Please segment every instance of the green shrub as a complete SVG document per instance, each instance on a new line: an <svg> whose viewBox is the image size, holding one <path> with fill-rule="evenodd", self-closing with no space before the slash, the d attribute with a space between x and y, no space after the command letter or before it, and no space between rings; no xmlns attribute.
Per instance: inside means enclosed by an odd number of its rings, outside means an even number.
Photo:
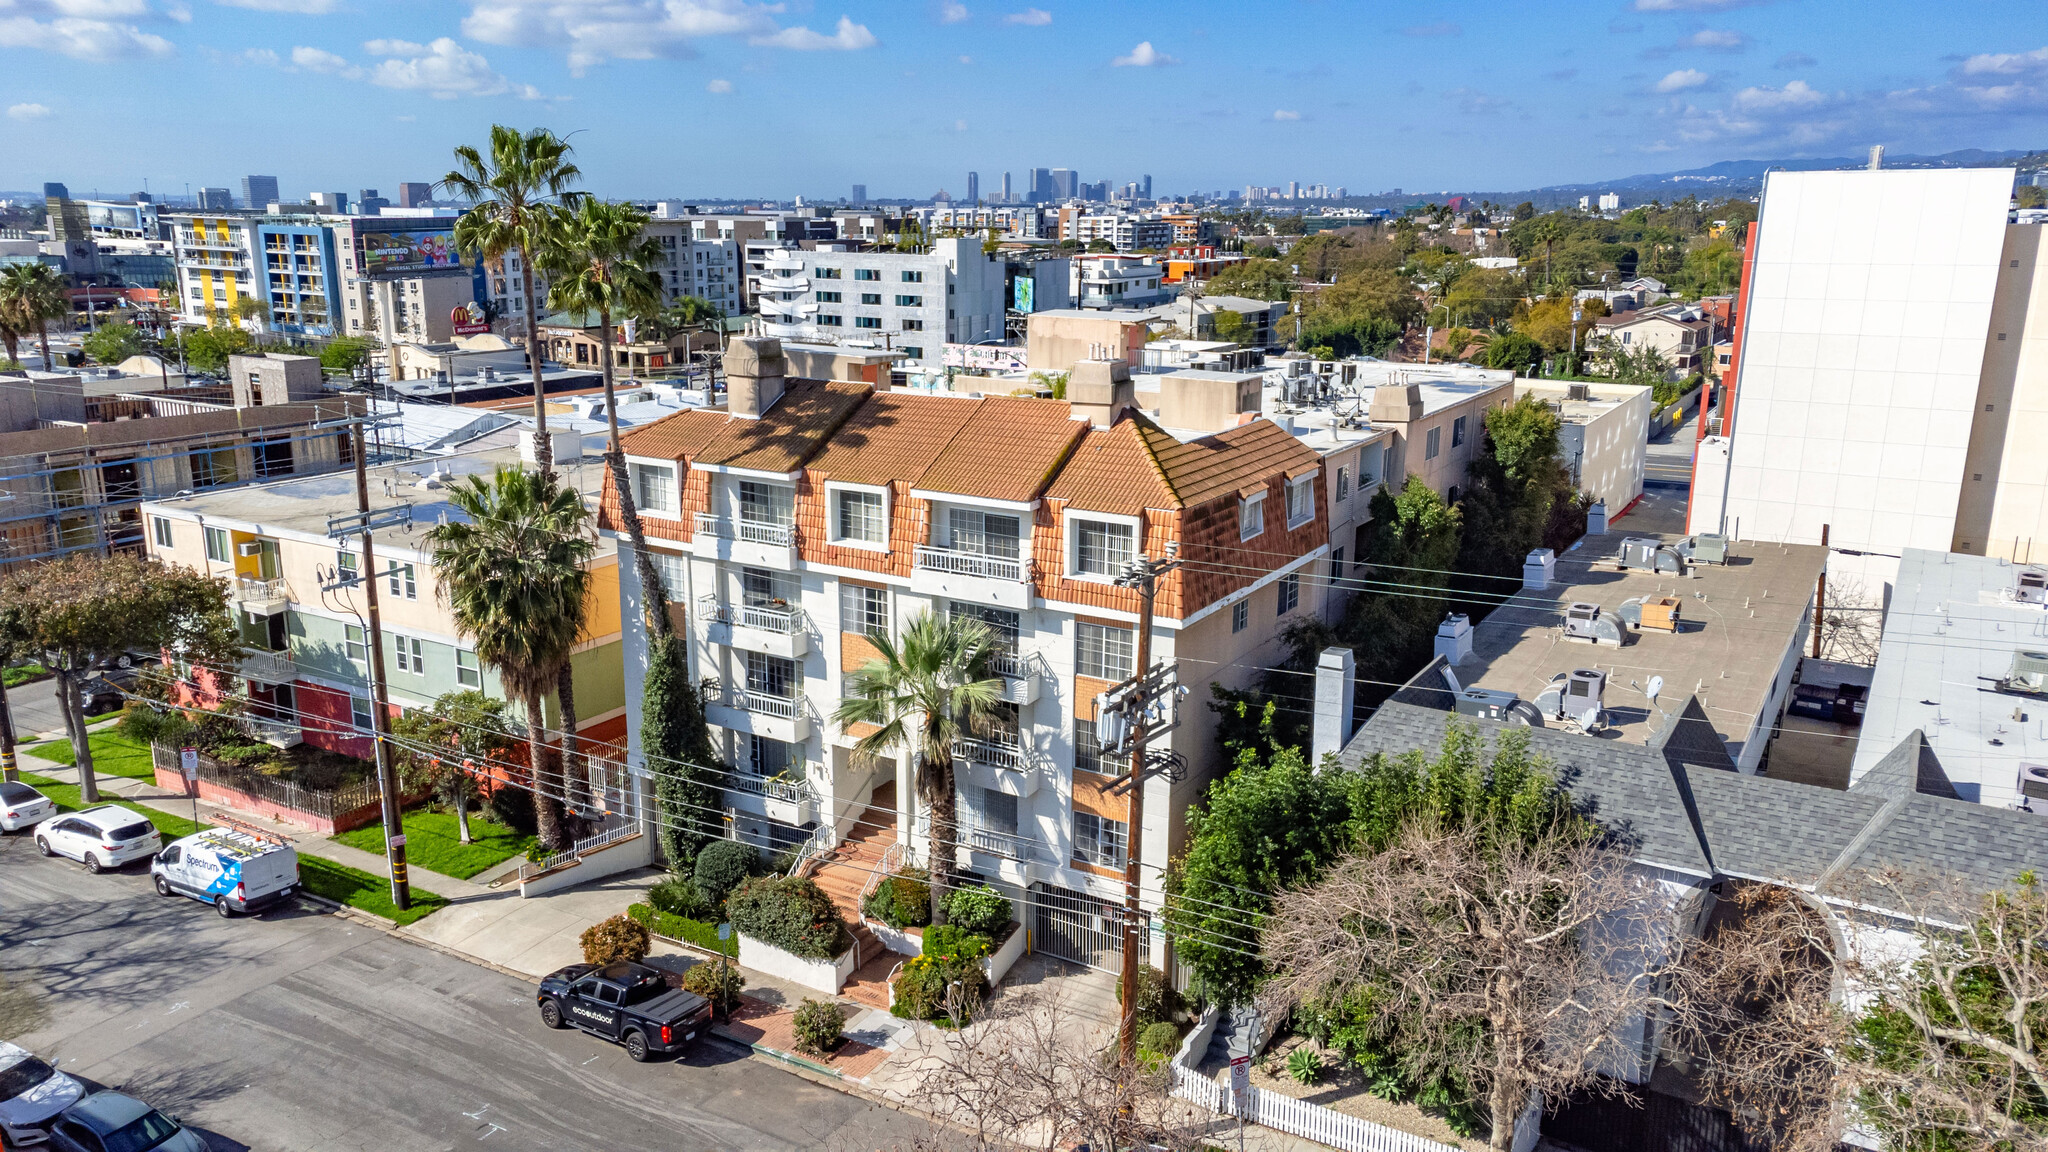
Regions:
<svg viewBox="0 0 2048 1152"><path fill-rule="evenodd" d="M994 941L1011 920L1012 908L1010 901L994 888L985 885L980 887L959 889L950 895L947 904L949 922L968 932L986 937Z"/></svg>
<svg viewBox="0 0 2048 1152"><path fill-rule="evenodd" d="M807 877L753 877L740 882L727 899L727 914L735 929L745 935L798 956L813 959L831 959L845 950L849 934L829 896Z"/></svg>
<svg viewBox="0 0 2048 1152"><path fill-rule="evenodd" d="M1322 1075L1323 1065L1321 1054L1306 1044L1293 1050L1286 1059L1287 1074L1299 1084L1306 1086L1316 1084Z"/></svg>
<svg viewBox="0 0 2048 1152"><path fill-rule="evenodd" d="M126 708L115 725L120 734L132 740L146 744L158 743L174 748L183 744L197 729L179 710L138 703Z"/></svg>
<svg viewBox="0 0 2048 1152"><path fill-rule="evenodd" d="M929 927L923 934L922 955L965 961L978 961L991 952L991 942L986 936L969 932L955 924Z"/></svg>
<svg viewBox="0 0 2048 1152"><path fill-rule="evenodd" d="M690 877L670 876L652 886L648 892L648 903L661 912L668 915L702 921L713 919L714 911Z"/></svg>
<svg viewBox="0 0 2048 1152"><path fill-rule="evenodd" d="M1140 965L1136 1011L1137 1020L1141 1027L1159 1021L1170 1021L1179 1009L1179 997L1160 970L1148 965ZM1117 983L1117 996L1119 1005L1123 1002L1122 982L1120 977Z"/></svg>
<svg viewBox="0 0 2048 1152"><path fill-rule="evenodd" d="M713 909L722 907L733 890L742 882L760 871L760 853L751 845L736 841L719 839L707 842L699 852L693 872L693 880L706 903Z"/></svg>
<svg viewBox="0 0 2048 1152"><path fill-rule="evenodd" d="M685 942L712 952L729 953L731 945L718 939L716 925L697 920L663 912L646 903L635 903L629 907L627 915L646 926L653 934Z"/></svg>
<svg viewBox="0 0 2048 1152"><path fill-rule="evenodd" d="M905 869L883 879L863 901L862 910L865 915L900 930L911 927L922 927L931 923L931 900L927 874L921 869Z"/></svg>
<svg viewBox="0 0 2048 1152"><path fill-rule="evenodd" d="M845 1011L835 1002L806 998L793 1015L792 1025L799 1052L823 1057L840 1043L846 1019Z"/></svg>
<svg viewBox="0 0 2048 1152"><path fill-rule="evenodd" d="M1148 1063L1158 1063L1171 1058L1177 1053L1180 1043L1179 1029L1171 1022L1159 1021L1145 1027L1138 1037L1136 1046L1141 1057L1149 1057Z"/></svg>
<svg viewBox="0 0 2048 1152"><path fill-rule="evenodd" d="M684 989L704 997L718 1012L728 1014L737 1005L740 991L745 985L745 978L737 966L722 960L704 960L693 965L683 974L682 985Z"/></svg>
<svg viewBox="0 0 2048 1152"><path fill-rule="evenodd" d="M524 789L508 785L502 785L493 789L488 800L488 810L492 820L523 835L534 835L537 831L537 821L531 794Z"/></svg>
<svg viewBox="0 0 2048 1152"><path fill-rule="evenodd" d="M905 961L896 979L891 1012L901 1018L932 1020L951 1018L947 1006L948 990L957 982L958 1022L963 1025L970 1021L974 1011L988 991L988 985L978 962L951 955L927 954Z"/></svg>
<svg viewBox="0 0 2048 1152"><path fill-rule="evenodd" d="M600 922L585 930L580 939L585 963L601 965L622 961L638 962L646 957L651 945L648 927L623 913Z"/></svg>

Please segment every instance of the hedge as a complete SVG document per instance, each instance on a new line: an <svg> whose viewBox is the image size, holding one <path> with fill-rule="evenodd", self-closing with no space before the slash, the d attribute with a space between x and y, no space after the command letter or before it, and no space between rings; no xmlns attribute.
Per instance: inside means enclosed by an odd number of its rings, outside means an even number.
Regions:
<svg viewBox="0 0 2048 1152"><path fill-rule="evenodd" d="M690 944L711 952L730 953L732 949L731 943L718 940L716 925L663 912L645 903L635 903L629 907L627 915L645 926L656 935Z"/></svg>
<svg viewBox="0 0 2048 1152"><path fill-rule="evenodd" d="M728 916L736 931L802 958L831 959L845 952L851 937L830 897L808 877L782 877L764 876L744 880L727 898Z"/></svg>

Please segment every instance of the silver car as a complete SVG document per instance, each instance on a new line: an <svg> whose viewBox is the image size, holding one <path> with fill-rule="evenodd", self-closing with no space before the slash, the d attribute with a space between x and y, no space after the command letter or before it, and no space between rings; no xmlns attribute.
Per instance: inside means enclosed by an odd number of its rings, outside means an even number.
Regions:
<svg viewBox="0 0 2048 1152"><path fill-rule="evenodd" d="M83 1096L83 1088L79 1083L20 1047L0 1040L0 1135L8 1146L42 1143L48 1139L47 1125Z"/></svg>
<svg viewBox="0 0 2048 1152"><path fill-rule="evenodd" d="M0 782L0 832L11 832L30 827L55 814L55 804L34 788L18 782Z"/></svg>

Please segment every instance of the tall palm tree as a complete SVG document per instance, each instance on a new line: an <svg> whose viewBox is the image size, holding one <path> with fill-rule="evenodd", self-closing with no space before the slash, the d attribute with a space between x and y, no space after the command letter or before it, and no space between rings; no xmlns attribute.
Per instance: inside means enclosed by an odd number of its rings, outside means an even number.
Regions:
<svg viewBox="0 0 2048 1152"><path fill-rule="evenodd" d="M550 473L500 467L490 480L471 475L448 490L448 502L467 519L439 525L430 533L439 594L450 607L460 633L474 641L478 659L497 669L506 687L518 696L527 715L529 757L540 838L553 850L565 847L557 788L552 794L544 787L550 775L543 738L545 694L564 683L572 650L582 629L590 577L587 564L596 551L587 509L575 491L561 486ZM565 738L565 767L573 767L574 746ZM574 733L574 719L564 707L563 731Z"/></svg>
<svg viewBox="0 0 2048 1152"><path fill-rule="evenodd" d="M47 327L49 321L70 315L71 307L62 276L51 266L40 263L13 264L0 272L0 314L6 318L0 321L0 328L24 335L33 330L38 336L45 372L53 370ZM10 358L15 343L10 341Z"/></svg>
<svg viewBox="0 0 2048 1152"><path fill-rule="evenodd" d="M957 857L956 787L953 756L954 741L965 733L985 733L996 721L1003 683L990 668L1000 643L988 625L968 617L923 614L907 621L897 641L877 631L867 637L881 654L850 677L846 696L834 712L839 725L872 724L878 728L855 744L856 755L878 757L898 749L908 749L915 759L916 789L921 804L930 814L932 923L946 923L945 903Z"/></svg>
<svg viewBox="0 0 2048 1152"><path fill-rule="evenodd" d="M629 481L618 420L612 335L614 318L649 312L659 306L662 286L652 267L663 258L661 247L645 235L650 216L633 205L586 198L572 211L558 214L550 242L543 250L544 266L552 279L548 302L551 308L597 314L601 334L600 360L608 433L606 458L614 494L631 543L647 627L657 641L671 634L666 593L645 542L644 530Z"/></svg>
<svg viewBox="0 0 2048 1152"><path fill-rule="evenodd" d="M536 255L545 248L554 215L561 206L572 206L581 195L570 188L582 175L568 158L572 147L549 131L537 128L524 134L501 124L492 126L488 158L468 144L455 149L457 166L439 184L473 204L457 221L453 234L459 251L465 258L502 261L509 252L517 256L525 316L526 342L534 396L536 461L543 472L553 470L552 446L548 438L534 284Z"/></svg>

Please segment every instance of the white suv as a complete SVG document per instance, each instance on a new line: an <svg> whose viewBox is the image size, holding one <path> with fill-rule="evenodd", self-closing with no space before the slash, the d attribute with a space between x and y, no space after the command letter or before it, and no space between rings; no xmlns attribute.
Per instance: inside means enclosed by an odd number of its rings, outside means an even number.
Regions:
<svg viewBox="0 0 2048 1152"><path fill-rule="evenodd" d="M162 845L156 828L145 818L130 809L116 805L102 805L87 810L51 818L38 825L35 832L37 847L46 856L60 855L81 861L94 873L154 855Z"/></svg>

